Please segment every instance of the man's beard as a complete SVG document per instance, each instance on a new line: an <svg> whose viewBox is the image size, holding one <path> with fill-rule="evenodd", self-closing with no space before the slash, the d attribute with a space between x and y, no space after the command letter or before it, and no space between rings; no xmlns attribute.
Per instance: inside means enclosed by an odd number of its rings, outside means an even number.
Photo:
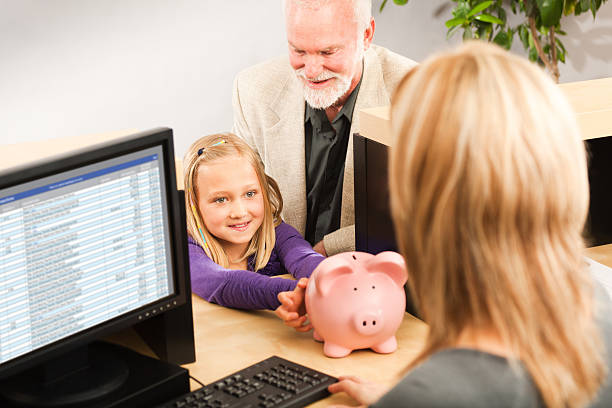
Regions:
<svg viewBox="0 0 612 408"><path fill-rule="evenodd" d="M295 71L299 81L301 83L305 100L310 106L316 109L325 109L335 104L350 88L351 82L351 78L346 77L332 72L328 70L324 71L315 78L307 78L303 71L305 70L301 68ZM309 80L314 82L323 81L334 77L331 84L322 89L312 89L305 82Z"/></svg>

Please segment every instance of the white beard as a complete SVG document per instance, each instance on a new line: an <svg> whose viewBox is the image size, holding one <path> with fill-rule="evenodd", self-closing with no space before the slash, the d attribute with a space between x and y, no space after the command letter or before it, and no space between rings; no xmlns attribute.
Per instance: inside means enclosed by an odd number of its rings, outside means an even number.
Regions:
<svg viewBox="0 0 612 408"><path fill-rule="evenodd" d="M295 71L299 81L302 86L304 98L309 105L316 109L325 109L331 106L339 100L350 88L351 82L351 78L336 74L330 71L326 70L320 74L315 78L307 78L303 71L305 70L301 68ZM322 89L311 89L306 83L306 81L322 81L330 78L334 78L331 85Z"/></svg>

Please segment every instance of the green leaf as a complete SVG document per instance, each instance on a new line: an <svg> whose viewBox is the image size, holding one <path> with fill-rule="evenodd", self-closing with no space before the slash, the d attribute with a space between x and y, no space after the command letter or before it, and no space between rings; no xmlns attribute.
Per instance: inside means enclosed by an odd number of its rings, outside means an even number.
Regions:
<svg viewBox="0 0 612 408"><path fill-rule="evenodd" d="M515 31L514 29L510 28L509 27L507 31L508 39L508 40L506 48L508 51L512 47Z"/></svg>
<svg viewBox="0 0 612 408"><path fill-rule="evenodd" d="M530 49L533 48L535 48L535 43L533 37L532 32L528 30L528 44Z"/></svg>
<svg viewBox="0 0 612 408"><path fill-rule="evenodd" d="M586 12L590 10L590 0L580 0L580 13Z"/></svg>
<svg viewBox="0 0 612 408"><path fill-rule="evenodd" d="M523 44L525 50L529 49L529 33L527 27L523 24L518 27L519 37L521 41Z"/></svg>
<svg viewBox="0 0 612 408"><path fill-rule="evenodd" d="M486 26L482 25L478 26L475 33L474 37L478 39L483 39L487 38L488 33L487 28L491 29L490 28L491 26L487 24Z"/></svg>
<svg viewBox="0 0 612 408"><path fill-rule="evenodd" d="M536 0L537 5L543 26L549 27L558 25L563 12L564 6L564 0Z"/></svg>
<svg viewBox="0 0 612 408"><path fill-rule="evenodd" d="M530 61L536 62L538 59L537 49L535 47L531 47L529 50L529 52L528 56Z"/></svg>
<svg viewBox="0 0 612 408"><path fill-rule="evenodd" d="M407 4L408 0L393 0L395 4L399 5L403 5Z"/></svg>
<svg viewBox="0 0 612 408"><path fill-rule="evenodd" d="M557 57L561 62L565 63L565 56L566 54L564 50L559 47L557 47Z"/></svg>
<svg viewBox="0 0 612 408"><path fill-rule="evenodd" d="M453 16L455 17L459 17L466 18L466 17L470 10L470 8L467 2L465 1L460 1L457 6L452 12Z"/></svg>
<svg viewBox="0 0 612 408"><path fill-rule="evenodd" d="M456 33L461 26L459 25L452 27L447 31L446 38L448 40Z"/></svg>
<svg viewBox="0 0 612 408"><path fill-rule="evenodd" d="M500 31L495 37L493 41L495 43L506 49L510 48L511 43L510 39L508 35L505 31Z"/></svg>
<svg viewBox="0 0 612 408"><path fill-rule="evenodd" d="M507 21L507 17L505 9L502 7L500 7L497 12L499 18L503 21L504 21L504 25Z"/></svg>
<svg viewBox="0 0 612 408"><path fill-rule="evenodd" d="M504 22L498 18L494 16L487 14L482 14L475 17L476 20L489 23L493 23L501 25L504 25Z"/></svg>
<svg viewBox="0 0 612 408"><path fill-rule="evenodd" d="M466 27L463 34L463 41L469 40L473 38L471 29L470 27Z"/></svg>
<svg viewBox="0 0 612 408"><path fill-rule="evenodd" d="M492 0L487 0L489 1L484 1L477 5L468 13L466 17L468 18L473 16L489 7L490 7L493 2Z"/></svg>
<svg viewBox="0 0 612 408"><path fill-rule="evenodd" d="M566 50L566 49L564 45L561 40L557 37L555 39L558 47L562 49L564 52L565 54Z"/></svg>
<svg viewBox="0 0 612 408"><path fill-rule="evenodd" d="M459 17L457 17L446 21L445 24L445 25L447 28L451 28L468 22L463 18Z"/></svg>
<svg viewBox="0 0 612 408"><path fill-rule="evenodd" d="M601 5L601 0L591 0L591 9L593 17L594 18L596 17L596 13L599 8Z"/></svg>
<svg viewBox="0 0 612 408"><path fill-rule="evenodd" d="M379 13L382 12L388 0L383 0L383 1L379 9Z"/></svg>

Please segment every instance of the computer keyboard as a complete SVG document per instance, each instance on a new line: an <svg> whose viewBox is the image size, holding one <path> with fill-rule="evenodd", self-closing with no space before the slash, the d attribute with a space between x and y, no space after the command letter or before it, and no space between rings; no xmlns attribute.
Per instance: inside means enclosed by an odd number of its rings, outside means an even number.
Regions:
<svg viewBox="0 0 612 408"><path fill-rule="evenodd" d="M192 392L165 403L157 408L186 408L190 407L205 408L232 408L236 407L267 408L271 407L278 408L303 407L329 395L327 388L330 384L335 383L337 379L328 375L276 356L268 358Z"/></svg>

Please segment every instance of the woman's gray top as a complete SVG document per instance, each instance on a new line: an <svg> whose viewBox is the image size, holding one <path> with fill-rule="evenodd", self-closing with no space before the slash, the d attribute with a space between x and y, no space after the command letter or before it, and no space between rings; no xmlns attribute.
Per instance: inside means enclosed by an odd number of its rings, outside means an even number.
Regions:
<svg viewBox="0 0 612 408"><path fill-rule="evenodd" d="M390 391L379 400L373 407L468 407L472 408L483 407L544 407L539 393L530 376L520 363L514 370L509 360L499 356L471 349L456 348L439 351L411 371ZM607 353L605 357L609 372L612 372L612 301L602 287L598 285L596 292L598 323ZM600 389L596 400L591 403L590 407L612 407L612 373L610 373Z"/></svg>

